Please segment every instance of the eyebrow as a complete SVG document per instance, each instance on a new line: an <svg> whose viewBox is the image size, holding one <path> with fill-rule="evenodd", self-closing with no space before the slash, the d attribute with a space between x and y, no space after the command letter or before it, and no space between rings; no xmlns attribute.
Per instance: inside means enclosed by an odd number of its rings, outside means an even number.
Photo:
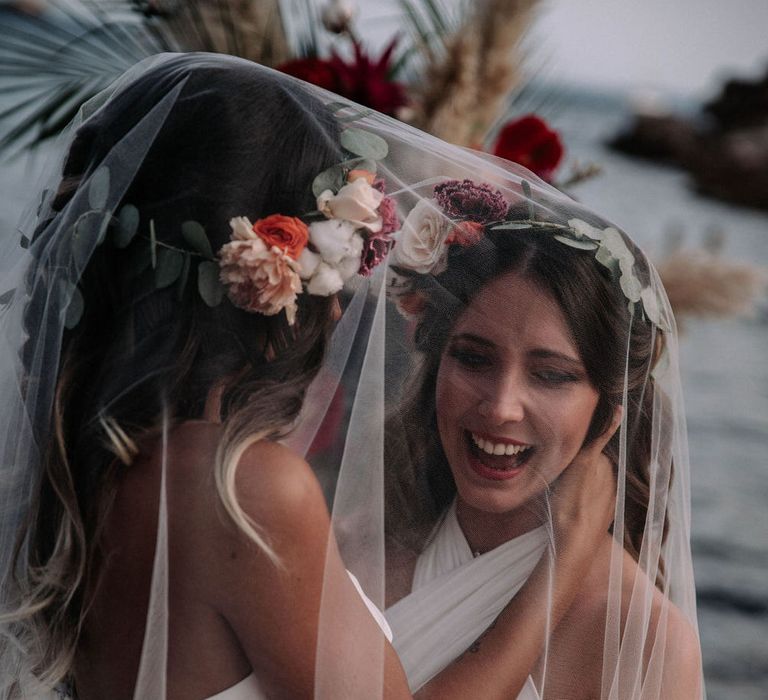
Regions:
<svg viewBox="0 0 768 700"><path fill-rule="evenodd" d="M538 348L531 351L529 354L538 359L557 359L579 367L583 366L581 360L572 356L549 349L545 348ZM496 347L496 344L484 337L469 333L463 333L455 335L451 338L451 342L462 341L471 342L492 349Z"/></svg>

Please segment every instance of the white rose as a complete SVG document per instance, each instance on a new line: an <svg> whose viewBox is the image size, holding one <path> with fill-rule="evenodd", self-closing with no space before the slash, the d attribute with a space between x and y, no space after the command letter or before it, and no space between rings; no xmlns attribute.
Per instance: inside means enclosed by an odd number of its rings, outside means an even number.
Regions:
<svg viewBox="0 0 768 700"><path fill-rule="evenodd" d="M398 242L394 249L395 263L419 273L429 273L438 274L444 270L447 251L445 240L450 230L450 223L432 199L423 199L418 202L408 215L403 224Z"/></svg>
<svg viewBox="0 0 768 700"><path fill-rule="evenodd" d="M382 229L382 220L377 211L384 196L383 193L374 188L363 178L358 178L342 187L335 196L331 190L323 191L317 199L317 208L329 219L337 218L346 220L354 224L354 228L366 228L374 234Z"/></svg>
<svg viewBox="0 0 768 700"><path fill-rule="evenodd" d="M352 222L334 219L312 223L309 227L309 240L325 262L334 265L338 263L344 258L350 255L353 245L352 240L355 233L356 227Z"/></svg>
<svg viewBox="0 0 768 700"><path fill-rule="evenodd" d="M320 262L313 276L310 280L307 286L307 293L319 296L329 296L339 291L343 286L343 281L338 271L334 268L324 262Z"/></svg>

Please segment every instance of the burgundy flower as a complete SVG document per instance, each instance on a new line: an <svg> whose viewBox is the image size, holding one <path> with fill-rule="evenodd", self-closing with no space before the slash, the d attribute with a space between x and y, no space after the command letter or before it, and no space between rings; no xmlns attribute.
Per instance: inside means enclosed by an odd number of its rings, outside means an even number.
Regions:
<svg viewBox="0 0 768 700"><path fill-rule="evenodd" d="M456 180L450 180L435 186L434 193L435 199L448 216L457 219L467 220L482 223L487 223L502 219L507 211L507 204L501 192L484 183L478 184L468 179L462 181Z"/></svg>
<svg viewBox="0 0 768 700"><path fill-rule="evenodd" d="M385 196L378 208L378 213L382 220L382 228L379 235L388 235L400 229L401 225L397 212L395 203L393 199Z"/></svg>
<svg viewBox="0 0 768 700"><path fill-rule="evenodd" d="M558 133L550 128L543 120L534 115L526 115L507 124L501 131L492 152L496 155L524 166L546 181L551 181L552 177L564 154L564 149Z"/></svg>
<svg viewBox="0 0 768 700"><path fill-rule="evenodd" d="M364 276L370 276L374 268L384 260L395 243L388 235L381 235L380 233L371 235L365 239L361 256L361 264L357 274Z"/></svg>
<svg viewBox="0 0 768 700"><path fill-rule="evenodd" d="M312 57L308 57L289 61L278 66L277 69L282 72L331 91L339 92L340 84L336 66L331 61Z"/></svg>

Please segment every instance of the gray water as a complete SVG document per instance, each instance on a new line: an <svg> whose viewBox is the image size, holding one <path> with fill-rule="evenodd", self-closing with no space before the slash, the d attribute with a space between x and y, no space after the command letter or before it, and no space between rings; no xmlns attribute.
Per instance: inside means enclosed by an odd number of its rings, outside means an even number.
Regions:
<svg viewBox="0 0 768 700"><path fill-rule="evenodd" d="M690 438L694 559L699 597L699 617L709 700L765 700L768 696L768 436L768 304L756 318L688 321L681 342L681 360ZM595 162L603 167L603 174L572 189L574 196L626 229L652 257L660 257L670 225L685 230L690 244L696 244L710 227L717 226L726 233L723 256L768 265L768 216L696 197L687 187L687 177L678 171L626 158L605 149L601 143L619 127L626 116L620 101L591 96L557 93L544 100L537 96L533 105L562 133L570 161ZM10 232L29 193L33 192L44 157L0 164L0 230L5 237Z"/></svg>
<svg viewBox="0 0 768 700"><path fill-rule="evenodd" d="M768 369L768 304L762 299L756 316L748 319L686 320L681 338L681 366L689 433L692 494L692 539L699 605L699 618L709 700L765 700L768 696ZM670 227L684 232L686 245L699 245L708 230L719 227L725 234L723 257L768 266L768 215L698 197L689 187L685 173L615 154L602 145L628 118L622 100L555 92L543 101L542 114L561 132L571 160L597 162L604 173L573 188L572 194L628 231L653 258L661 257Z"/></svg>

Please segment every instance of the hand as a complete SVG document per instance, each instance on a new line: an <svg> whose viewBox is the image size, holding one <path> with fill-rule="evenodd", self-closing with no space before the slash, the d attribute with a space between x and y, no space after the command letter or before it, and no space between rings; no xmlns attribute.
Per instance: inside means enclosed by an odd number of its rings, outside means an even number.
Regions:
<svg viewBox="0 0 768 700"><path fill-rule="evenodd" d="M583 447L557 480L552 489L551 505L552 521L556 543L563 540L593 543L607 532L614 518L616 493L616 479L613 465L603 450L620 425L623 411L620 405L615 410L611 422L604 432L593 440L589 445Z"/></svg>

